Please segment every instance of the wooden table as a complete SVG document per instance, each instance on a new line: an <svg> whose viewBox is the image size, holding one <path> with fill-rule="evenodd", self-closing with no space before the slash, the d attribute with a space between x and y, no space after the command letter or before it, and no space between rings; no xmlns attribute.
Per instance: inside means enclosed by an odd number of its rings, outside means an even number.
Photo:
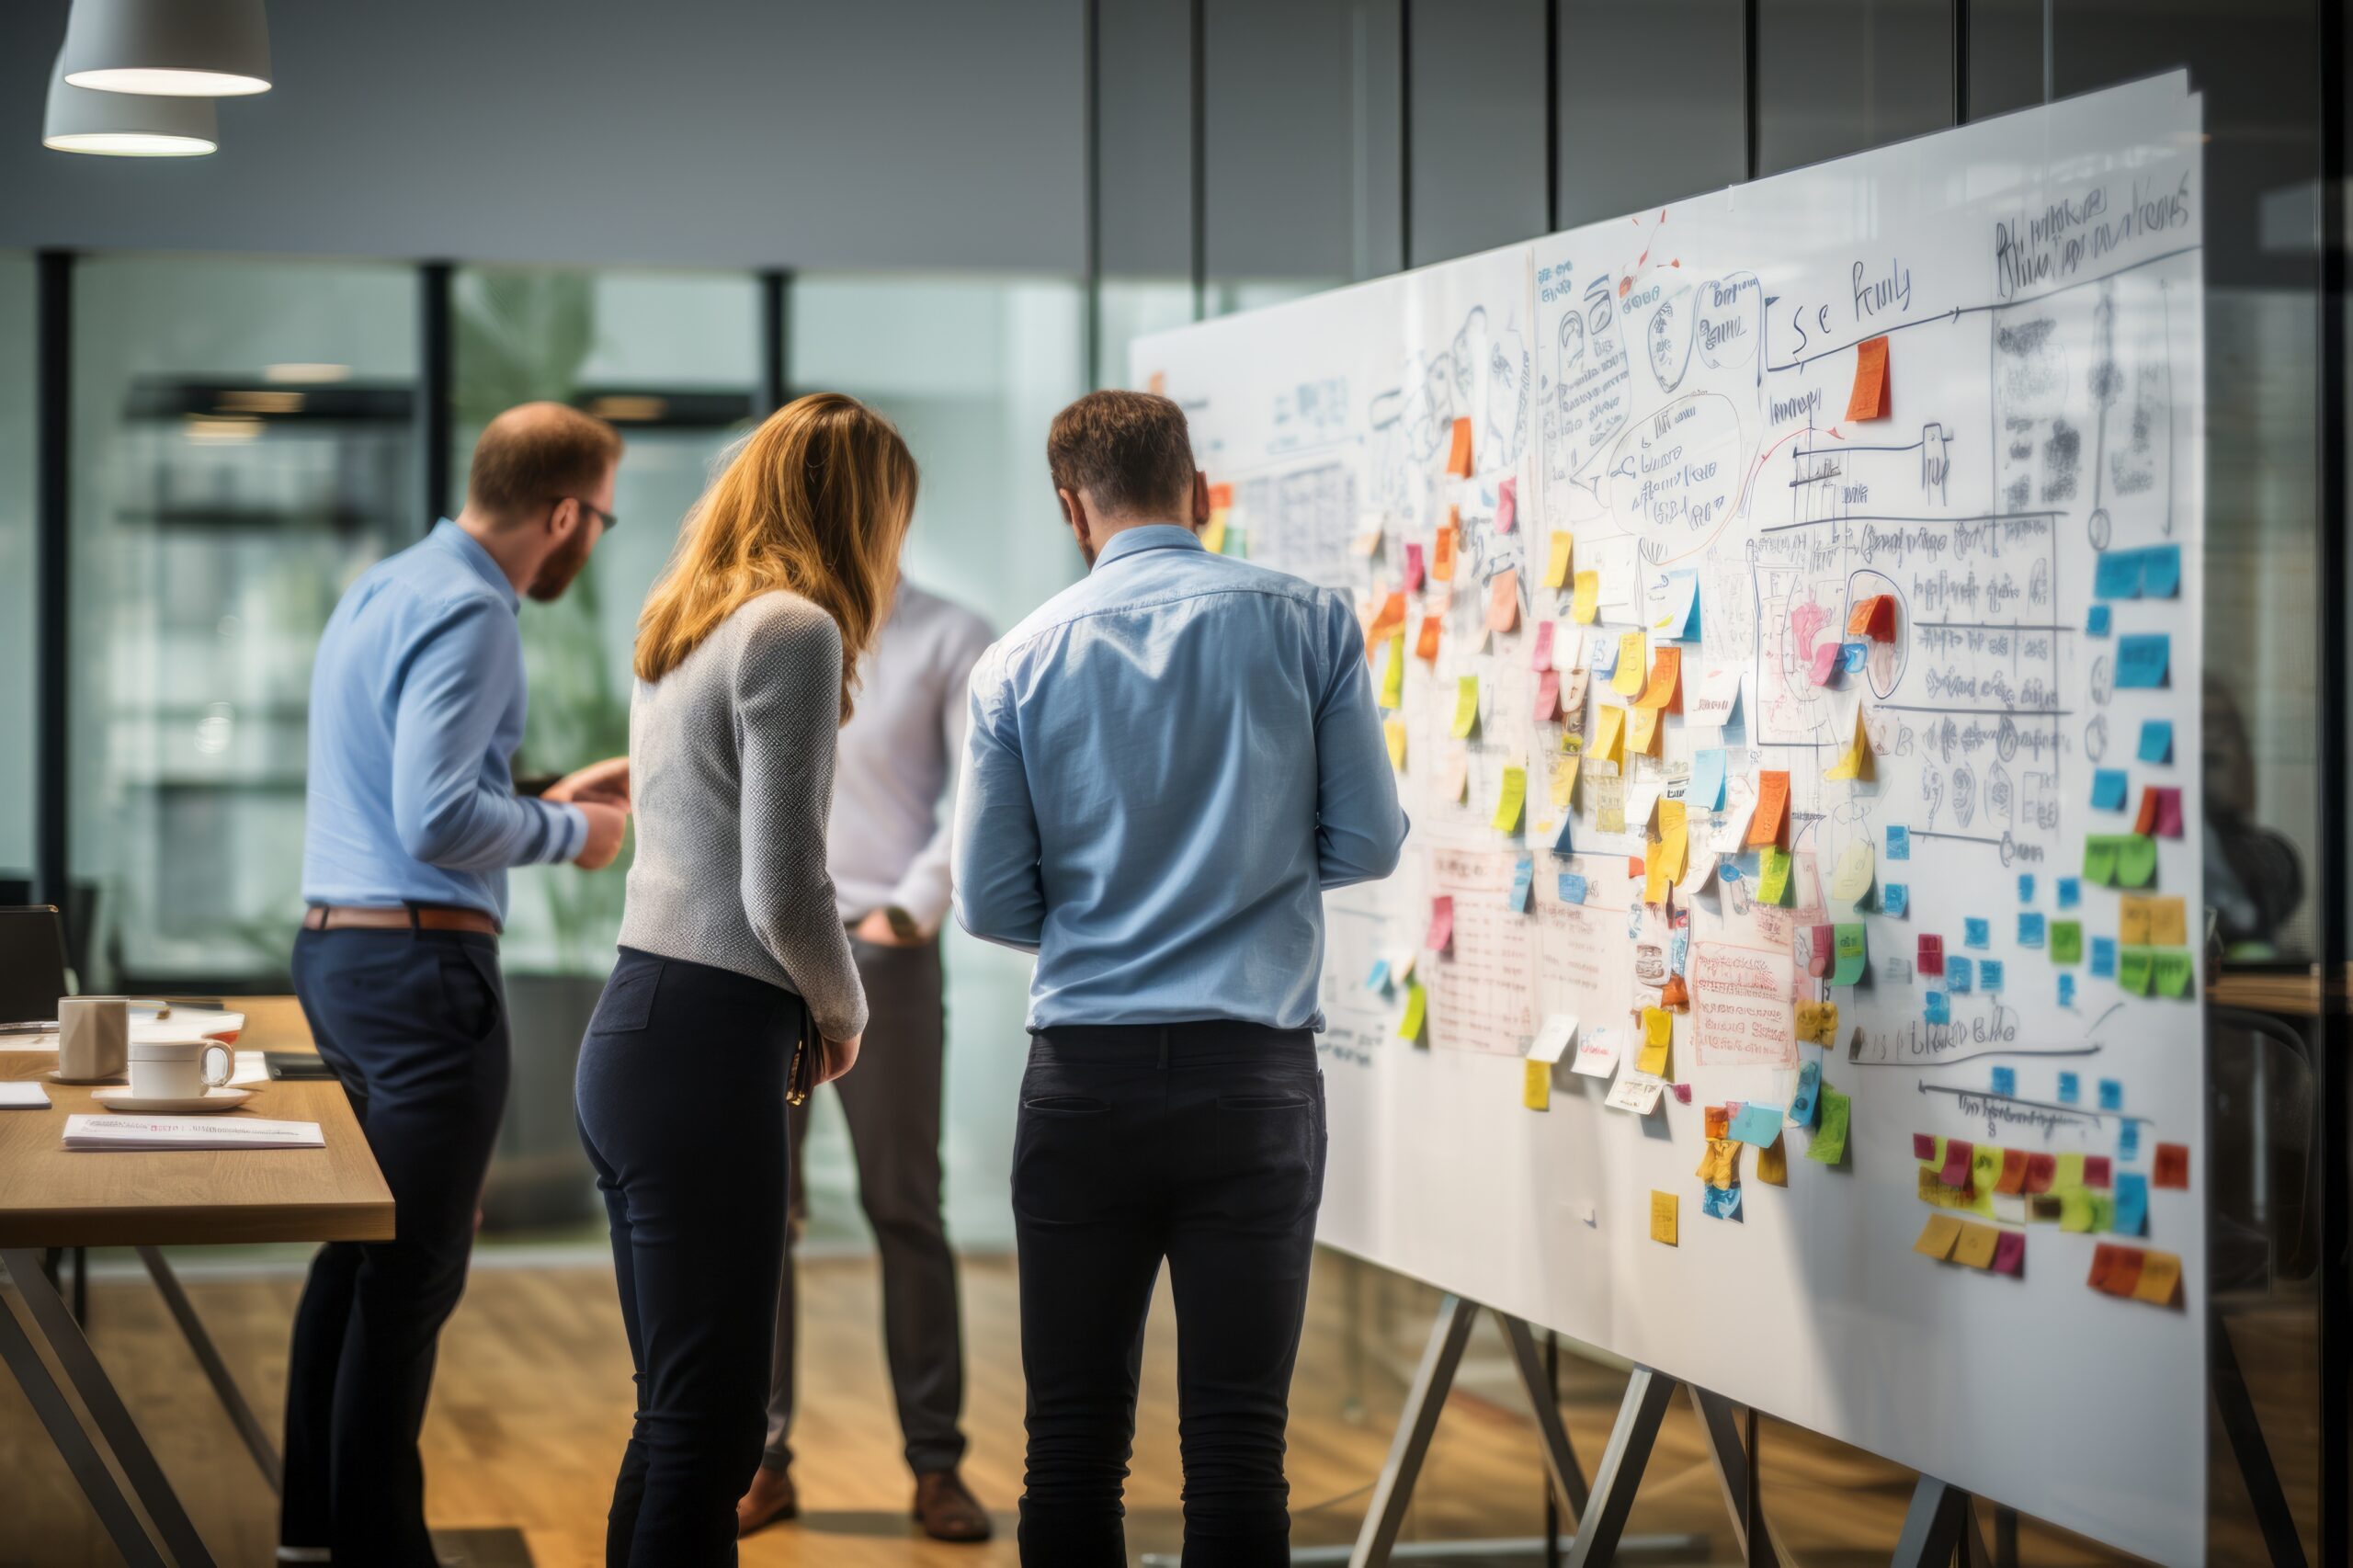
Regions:
<svg viewBox="0 0 2353 1568"><path fill-rule="evenodd" d="M259 1085L242 1115L318 1122L324 1148L235 1151L65 1151L61 1141L66 1115L103 1110L85 1087L46 1083L51 1110L0 1110L0 1259L28 1308L29 1328L0 1306L0 1358L5 1358L128 1562L210 1564L212 1561L76 1322L42 1268L40 1247L135 1246L259 1466L274 1486L281 1479L277 1449L242 1396L160 1249L163 1245L386 1240L393 1235L393 1202L341 1087L332 1081L272 1081ZM239 1050L310 1050L312 1040L291 997L232 1002L248 1016ZM0 1079L37 1078L56 1065L55 1051L0 1051ZM95 1437L82 1426L35 1345L46 1346L98 1428ZM108 1449L162 1539L159 1550L107 1465Z"/></svg>

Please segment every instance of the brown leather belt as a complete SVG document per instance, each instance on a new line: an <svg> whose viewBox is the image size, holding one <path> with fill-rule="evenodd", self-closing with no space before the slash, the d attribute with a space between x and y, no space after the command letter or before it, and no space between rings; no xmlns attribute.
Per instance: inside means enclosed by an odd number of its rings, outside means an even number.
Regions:
<svg viewBox="0 0 2353 1568"><path fill-rule="evenodd" d="M315 931L351 928L472 932L497 936L502 927L490 915L470 909L438 906L343 906L315 905L308 907L302 923L305 928Z"/></svg>

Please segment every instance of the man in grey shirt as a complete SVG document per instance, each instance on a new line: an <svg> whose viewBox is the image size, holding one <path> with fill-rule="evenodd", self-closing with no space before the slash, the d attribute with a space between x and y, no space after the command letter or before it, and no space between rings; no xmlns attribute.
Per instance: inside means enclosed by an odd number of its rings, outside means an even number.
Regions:
<svg viewBox="0 0 2353 1568"><path fill-rule="evenodd" d="M942 1220L939 1148L945 1018L938 932L949 904L949 826L938 808L963 747L968 676L994 634L980 618L901 578L892 612L864 665L854 718L840 731L827 860L871 1015L858 1071L836 1081L857 1161L861 1204L876 1235L881 1263L886 1349L908 1461L917 1479L914 1515L928 1534L944 1540L985 1540L990 1520L956 1472L966 1445L961 1430L962 1360L954 1263ZM793 1220L789 1223L773 1362L768 1433L760 1471L737 1509L742 1532L798 1513L788 1440L793 1415L796 1308L791 1246L806 1189L798 1168L809 1118L805 1105L791 1110Z"/></svg>

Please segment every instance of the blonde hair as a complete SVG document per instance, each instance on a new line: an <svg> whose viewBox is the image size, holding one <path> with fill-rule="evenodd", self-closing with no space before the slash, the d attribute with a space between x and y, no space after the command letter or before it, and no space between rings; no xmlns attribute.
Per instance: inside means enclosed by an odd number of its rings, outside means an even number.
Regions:
<svg viewBox="0 0 2353 1568"><path fill-rule="evenodd" d="M915 503L919 475L904 442L889 421L852 397L816 392L795 400L771 415L745 440L691 511L665 574L650 592L639 618L633 665L638 677L655 682L680 664L737 608L759 594L784 588L815 603L834 618L843 642L841 717L849 718L857 663L878 633L896 586L899 554Z"/></svg>

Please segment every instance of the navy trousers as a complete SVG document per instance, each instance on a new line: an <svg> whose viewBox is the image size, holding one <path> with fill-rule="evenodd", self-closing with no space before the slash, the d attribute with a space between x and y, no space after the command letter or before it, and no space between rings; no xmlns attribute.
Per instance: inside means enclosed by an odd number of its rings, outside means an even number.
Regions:
<svg viewBox="0 0 2353 1568"><path fill-rule="evenodd" d="M320 1052L339 1077L395 1202L395 1237L388 1243L328 1243L316 1254L295 1318L289 1369L281 1544L330 1551L338 1568L434 1568L437 1562L425 1525L419 1439L440 1331L462 1294L480 1197L507 1093L511 1046L495 938L474 933L302 929L291 958L295 986Z"/></svg>
<svg viewBox="0 0 2353 1568"><path fill-rule="evenodd" d="M635 1370L636 1415L608 1515L608 1568L735 1563L734 1506L761 1462L787 1201L788 1139L783 1092L793 1049L808 1024L805 1004L794 993L732 971L623 948L585 1037L575 1081L580 1131L607 1203L621 1309Z"/></svg>

